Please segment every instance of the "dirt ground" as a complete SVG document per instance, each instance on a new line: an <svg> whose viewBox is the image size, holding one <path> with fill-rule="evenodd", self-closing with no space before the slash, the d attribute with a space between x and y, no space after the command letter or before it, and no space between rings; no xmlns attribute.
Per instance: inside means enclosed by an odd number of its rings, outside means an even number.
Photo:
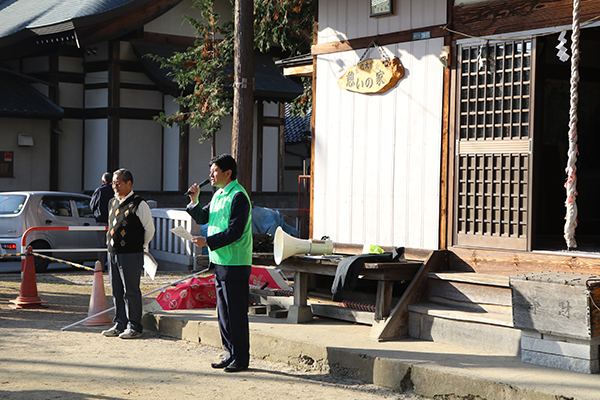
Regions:
<svg viewBox="0 0 600 400"><path fill-rule="evenodd" d="M207 397L213 399L325 399L364 400L387 399L417 400L423 398L415 395L402 394L359 382L340 379L314 371L256 359L251 360L250 370L230 375L209 365L223 356L223 350L164 337L147 330L141 339L131 340L104 337L99 333L107 327L92 327L81 324L65 330L60 329L87 317L92 289L93 274L89 272L41 273L36 278L36 287L40 297L49 307L38 309L13 309L8 306L20 294L21 286L20 274L0 274L0 399L155 399L172 398L179 399ZM154 282L145 276L142 280L142 292L146 293L188 275L183 273L159 273ZM107 274L104 278L109 307L112 306ZM144 298L150 302L159 292Z"/></svg>

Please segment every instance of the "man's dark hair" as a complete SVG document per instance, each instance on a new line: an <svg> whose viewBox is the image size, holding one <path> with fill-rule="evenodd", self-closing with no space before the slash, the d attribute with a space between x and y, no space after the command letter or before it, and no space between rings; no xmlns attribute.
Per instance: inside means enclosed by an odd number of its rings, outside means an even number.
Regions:
<svg viewBox="0 0 600 400"><path fill-rule="evenodd" d="M122 181L126 182L130 182L129 181L133 184L133 178L132 174L128 169L124 168L120 168L113 173L113 175L118 175L120 176Z"/></svg>
<svg viewBox="0 0 600 400"><path fill-rule="evenodd" d="M110 183L110 182L112 178L112 174L108 173L110 172L105 172L102 176L102 182L105 183Z"/></svg>
<svg viewBox="0 0 600 400"><path fill-rule="evenodd" d="M231 180L235 180L237 176L237 164L235 160L231 155L227 154L223 154L218 156L213 157L210 161L210 165L216 164L223 172L230 170L232 171Z"/></svg>

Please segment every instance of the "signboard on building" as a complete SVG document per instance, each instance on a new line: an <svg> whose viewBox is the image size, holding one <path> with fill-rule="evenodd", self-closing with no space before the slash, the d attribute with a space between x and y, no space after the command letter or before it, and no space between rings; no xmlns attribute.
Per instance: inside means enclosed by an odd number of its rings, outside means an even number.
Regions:
<svg viewBox="0 0 600 400"><path fill-rule="evenodd" d="M404 74L404 69L399 59L396 57L390 60L374 59L367 59L348 69L338 81L338 86L343 89L355 92L367 94L382 93L394 87L398 81Z"/></svg>

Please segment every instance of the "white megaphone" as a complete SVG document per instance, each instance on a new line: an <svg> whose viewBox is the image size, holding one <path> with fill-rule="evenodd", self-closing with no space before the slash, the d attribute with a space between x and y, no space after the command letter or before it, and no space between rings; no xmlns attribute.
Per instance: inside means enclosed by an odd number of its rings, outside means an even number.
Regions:
<svg viewBox="0 0 600 400"><path fill-rule="evenodd" d="M282 228L278 227L275 233L274 242L274 258L277 265L278 265L285 259L296 254L332 254L333 250L333 243L330 239L324 240L302 239L296 238L284 232Z"/></svg>

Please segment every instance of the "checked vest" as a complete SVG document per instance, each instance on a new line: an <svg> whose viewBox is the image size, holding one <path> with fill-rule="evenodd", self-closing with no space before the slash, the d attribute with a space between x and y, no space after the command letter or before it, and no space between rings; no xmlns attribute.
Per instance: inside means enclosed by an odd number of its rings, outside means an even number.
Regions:
<svg viewBox="0 0 600 400"><path fill-rule="evenodd" d="M114 254L133 253L138 253L143 252L144 242L144 229L142 224L136 213L139 206L139 204L144 200L135 193L121 204L116 198L111 199L109 205L109 225L107 235L108 243L107 247L109 252Z"/></svg>

